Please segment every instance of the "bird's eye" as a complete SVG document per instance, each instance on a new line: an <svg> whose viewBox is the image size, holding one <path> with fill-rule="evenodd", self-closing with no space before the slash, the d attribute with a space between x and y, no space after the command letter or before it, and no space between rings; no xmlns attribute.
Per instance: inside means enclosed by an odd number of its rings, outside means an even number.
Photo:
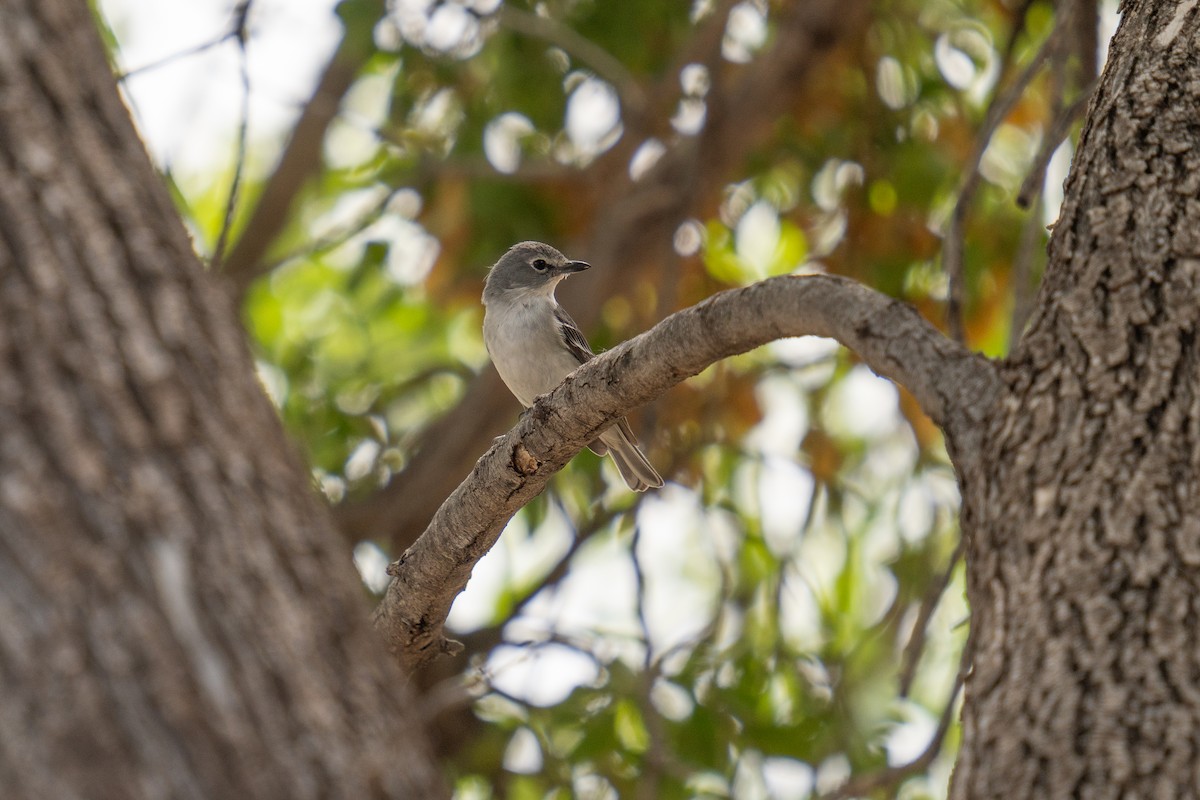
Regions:
<svg viewBox="0 0 1200 800"><path fill-rule="evenodd" d="M538 272L542 272L546 271L549 267L549 265L544 259L538 258L531 262L531 266Z"/></svg>

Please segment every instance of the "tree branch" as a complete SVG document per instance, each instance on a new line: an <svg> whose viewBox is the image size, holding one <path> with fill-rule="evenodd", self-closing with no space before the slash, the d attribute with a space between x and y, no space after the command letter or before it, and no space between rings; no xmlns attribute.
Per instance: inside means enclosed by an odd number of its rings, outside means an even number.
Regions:
<svg viewBox="0 0 1200 800"><path fill-rule="evenodd" d="M235 28L233 36L238 46L238 69L241 86L240 117L236 142L234 167L221 227L212 255L210 266L214 271L219 271L234 221L234 212L238 203L247 153L251 88L249 74L247 49L249 16L253 0L241 0L235 10Z"/></svg>
<svg viewBox="0 0 1200 800"><path fill-rule="evenodd" d="M1035 55L1032 60L1006 88L997 88L964 169L964 177L960 185L958 196L945 233L942 258L944 271L948 280L947 307L947 325L953 337L960 342L964 340L963 313L965 290L964 260L966 219L981 177L982 160L992 138L1004 120L1013 109L1037 74L1060 46L1061 29L1056 27Z"/></svg>
<svg viewBox="0 0 1200 800"><path fill-rule="evenodd" d="M438 510L426 531L389 569L394 578L375 614L376 624L396 658L411 669L459 646L445 638L442 628L453 601L467 583L476 562L494 545L505 525L520 508L542 491L551 476L617 418L719 360L783 337L807 335L831 336L854 351L874 370L906 387L929 416L947 431L948 440L974 440L978 420L999 393L999 380L991 363L943 336L911 307L843 277L821 275L780 277L721 293L665 319L654 328L583 365L555 391L541 398L509 433L497 439L468 476ZM961 452L977 455L978 449L967 445Z"/></svg>
<svg viewBox="0 0 1200 800"><path fill-rule="evenodd" d="M310 178L319 172L323 163L321 152L327 129L339 110L342 99L374 52L372 35L374 23L366 24L367 14L361 19L347 20L344 36L321 76L311 97L305 106L275 169L268 180L241 234L225 259L222 270L229 278L236 296L240 298L254 280L265 273L264 258L288 222L293 202ZM380 0L372 10L376 20L384 14L384 3Z"/></svg>
<svg viewBox="0 0 1200 800"><path fill-rule="evenodd" d="M1089 84L1070 106L1060 109L1046 133L1038 153L1028 174L1022 183L1016 199L1017 206L1026 209L1030 207L1034 197L1040 192L1044 182L1049 162L1058 148L1070 133L1070 129L1087 108L1095 88L1095 84Z"/></svg>

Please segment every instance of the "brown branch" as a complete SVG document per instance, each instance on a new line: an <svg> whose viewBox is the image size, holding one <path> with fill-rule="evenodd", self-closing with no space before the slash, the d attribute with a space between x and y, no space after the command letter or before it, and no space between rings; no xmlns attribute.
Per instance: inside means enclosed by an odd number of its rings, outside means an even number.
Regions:
<svg viewBox="0 0 1200 800"><path fill-rule="evenodd" d="M833 337L855 351L871 368L905 386L933 420L944 427L952 454L959 452L969 459L981 458L975 445L979 420L999 394L999 379L990 363L946 338L907 305L845 278L822 276L784 276L718 294L700 304L671 315L649 331L583 365L555 391L540 399L510 432L497 440L438 511L423 535L388 569L394 578L375 614L375 622L397 660L412 669L458 647L443 636L444 623L452 602L465 586L476 563L493 545L516 511L543 490L550 476L619 417L721 359L787 336L816 335Z"/></svg>
<svg viewBox="0 0 1200 800"><path fill-rule="evenodd" d="M966 217L979 182L982 157L992 137L1047 60L1052 62L1050 71L1054 85L1052 90L1055 106L1054 116L1033 166L1018 192L1017 205L1028 208L1036 192L1040 190L1048 163L1059 143L1067 137L1071 126L1087 107L1095 85L1095 30L1088 33L1086 29L1097 24L1095 0L1071 0L1063 3L1054 29L1032 60L1008 88L994 96L967 164L965 174L946 234L943 252L943 266L948 278L947 319L952 335L959 341L963 340L963 306L965 286L963 257ZM1066 110L1062 106L1062 98L1068 78L1066 61L1072 50L1081 56L1081 66L1076 83L1082 87L1080 96ZM1005 53L1006 61L1012 57L1018 33L1024 28L1028 5L1022 8ZM1085 56L1088 47L1092 49L1091 64Z"/></svg>
<svg viewBox="0 0 1200 800"><path fill-rule="evenodd" d="M342 99L374 52L373 35L374 22L365 16L348 22L345 33L319 80L316 89L304 108L275 169L265 186L242 232L225 260L223 271L228 277L236 296L241 297L255 279L265 274L264 259L270 248L285 228L295 199L306 184L323 167L322 149L327 129L337 113ZM377 20L384 12L384 3L380 0L373 11Z"/></svg>
<svg viewBox="0 0 1200 800"><path fill-rule="evenodd" d="M1098 0L1076 0L1072 11L1076 18L1072 27L1074 49L1078 57L1078 79L1081 84L1093 83L1099 77L1099 36L1100 12Z"/></svg>

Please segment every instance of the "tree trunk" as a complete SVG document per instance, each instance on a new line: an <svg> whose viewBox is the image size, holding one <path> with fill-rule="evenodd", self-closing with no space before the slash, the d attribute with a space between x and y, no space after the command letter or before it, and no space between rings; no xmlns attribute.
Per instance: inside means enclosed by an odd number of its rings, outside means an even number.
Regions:
<svg viewBox="0 0 1200 800"><path fill-rule="evenodd" d="M983 447L995 460L979 474L964 475L964 527L969 538L968 590L972 609L974 656L963 717L964 739L951 790L954 798L1186 798L1200 795L1200 651L1194 644L1200 613L1200 510L1200 357L1196 336L1200 313L1200 61L1196 57L1200 18L1196 0L1125 2L1124 16L1085 126L1051 245L1047 273L1030 330L1000 372L1007 388L992 412Z"/></svg>
<svg viewBox="0 0 1200 800"><path fill-rule="evenodd" d="M198 265L183 227L121 104L87 5L83 0L0 0L0 687L0 784L4 798L281 797L298 798L443 797L409 696L368 624L366 603L345 550L257 382L241 328L223 292Z"/></svg>

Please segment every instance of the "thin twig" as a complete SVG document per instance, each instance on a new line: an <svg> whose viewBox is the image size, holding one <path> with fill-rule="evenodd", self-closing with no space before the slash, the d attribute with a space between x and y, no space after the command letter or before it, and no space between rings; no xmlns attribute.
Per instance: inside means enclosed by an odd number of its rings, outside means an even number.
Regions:
<svg viewBox="0 0 1200 800"><path fill-rule="evenodd" d="M545 574L539 582L514 601L505 619L460 637L467 654L485 652L501 643L505 626L520 615L533 599L547 589L557 586L568 574L572 561L584 544L594 535L614 521L618 517L628 513L633 509L616 510L605 508L589 516L586 524L575 529L569 548ZM567 517L560 501L559 506Z"/></svg>
<svg viewBox="0 0 1200 800"><path fill-rule="evenodd" d="M638 546L641 540L642 528L635 523L630 548L630 556L635 578L635 612L642 634L644 645L642 672L639 682L644 723L650 735L650 743L644 755L646 765L637 789L637 798L658 798L664 769L678 775L678 763L664 743L667 738L662 721L650 697L650 693L657 670L653 657L651 636L646 608L646 588L645 575L638 552Z"/></svg>
<svg viewBox="0 0 1200 800"><path fill-rule="evenodd" d="M1021 34L1027 30L1028 17L1031 9L1035 5L1035 0L1021 0L1020 7L1014 12L1016 17L1002 53L1002 63L1010 63L1013 57L1017 42Z"/></svg>
<svg viewBox="0 0 1200 800"><path fill-rule="evenodd" d="M164 67L175 61L198 55L220 45L236 36L236 31L229 31L210 41L170 54L152 62L122 73L118 73L115 77L118 82L124 82L130 78Z"/></svg>
<svg viewBox="0 0 1200 800"><path fill-rule="evenodd" d="M960 343L964 341L963 314L964 275L963 270L964 232L966 217L981 176L980 169L983 155L994 133L1011 111L1048 58L1059 45L1059 31L1055 28L1030 63L1008 87L994 95L964 170L964 176L945 236L943 248L943 267L948 279L947 321L952 337Z"/></svg>
<svg viewBox="0 0 1200 800"><path fill-rule="evenodd" d="M235 208L238 198L245 164L247 151L250 93L250 86L246 48L248 39L247 19L254 0L241 0L235 9L235 25L233 34L238 44L239 66L239 75L242 86L240 121L236 149L235 164L221 228L214 250L210 266L213 271L219 270L231 230Z"/></svg>
<svg viewBox="0 0 1200 800"><path fill-rule="evenodd" d="M547 588L555 587L566 577L573 559L585 543L601 530L618 518L632 509L617 512L608 508L593 514L584 525L576 529L568 549L537 585L528 591L514 603L507 620L495 627L498 631L509 621L516 618L528 605L536 597ZM566 514L560 503L560 509Z"/></svg>
<svg viewBox="0 0 1200 800"><path fill-rule="evenodd" d="M1048 165L1058 147L1067 137L1073 124L1086 109L1094 90L1094 84L1088 86L1074 102L1057 115L1045 137L1031 169L1024 180L1016 198L1017 204L1022 208L1029 208L1034 196L1041 191Z"/></svg>
<svg viewBox="0 0 1200 800"><path fill-rule="evenodd" d="M1041 233L1042 199L1048 165L1061 143L1068 138L1072 126L1088 105L1096 86L1095 65L1089 63L1083 51L1078 54L1083 65L1081 79L1088 83L1070 106L1063 105L1068 71L1066 62L1071 54L1066 46L1055 53L1051 76L1051 91L1053 99L1052 121L1042 140L1038 153L1018 192L1016 204L1023 209L1033 208L1023 226L1012 269L1013 307L1010 320L1009 352L1017 346L1031 310L1034 294L1032 268ZM1075 31L1080 24L1070 22L1076 14L1082 13L1084 24L1096 24L1094 3L1082 2L1069 3L1059 24ZM1086 49L1089 39L1095 47L1095 40L1093 36L1076 37L1073 41L1077 48Z"/></svg>
<svg viewBox="0 0 1200 800"><path fill-rule="evenodd" d="M641 539L642 527L635 522L632 539L630 545L630 556L635 578L635 608L636 616L645 644L645 650L643 660L643 670L649 671L653 662L651 638L646 608L646 589L645 576L638 553L638 546Z"/></svg>
<svg viewBox="0 0 1200 800"><path fill-rule="evenodd" d="M199 44L187 49L170 54L152 62L116 75L117 82L123 82L132 77L164 67L175 61L198 55L222 44L231 39L236 39L244 46L246 34L247 17L253 0L243 0L234 9L230 26L225 32L210 41Z"/></svg>
<svg viewBox="0 0 1200 800"><path fill-rule="evenodd" d="M494 694L516 705L528 707L529 701L525 698L516 696L497 686L494 680L496 676L533 657L537 651L550 645L560 645L587 657L600 669L606 666L587 643L576 640L560 633L551 632L543 639L514 643L522 652L509 663L502 664L498 667L484 663L476 674L486 688L486 693Z"/></svg>
<svg viewBox="0 0 1200 800"><path fill-rule="evenodd" d="M1043 229L1041 222L1043 202L1039 182L1037 193L1033 199L1033 206L1023 225L1017 253L1013 263L1012 278L1014 300L1010 322L1009 349L1010 353L1015 349L1024 331L1025 325L1031 311L1034 296L1033 285L1033 263Z"/></svg>
<svg viewBox="0 0 1200 800"><path fill-rule="evenodd" d="M484 157L460 156L451 158L422 157L412 172L414 183L425 183L447 178L484 179L520 183L527 183L562 180L579 174L579 169L548 158L526 159L512 172L500 172Z"/></svg>
<svg viewBox="0 0 1200 800"><path fill-rule="evenodd" d="M618 512L607 508L588 517L586 525L575 529L569 549L538 583L515 601L505 619L460 637L467 655L476 657L490 652L503 642L503 630L512 620L516 619L532 600L545 590L558 585L567 574L573 558L590 538L617 518L633 509ZM473 674L478 683L473 686L467 676L457 673L452 677L440 682L427 692L421 709L427 720L473 702L491 688L489 677L481 673ZM559 508L568 519L565 507L558 501ZM508 642L513 645L530 643ZM479 685L485 686L481 692Z"/></svg>
<svg viewBox="0 0 1200 800"><path fill-rule="evenodd" d="M963 551L963 541L961 534L946 568L929 587L922 599L910 638L903 651L899 676L899 696L903 698L908 696L924 646L929 621L939 604L952 578Z"/></svg>
<svg viewBox="0 0 1200 800"><path fill-rule="evenodd" d="M302 189L324 166L322 151L326 130L337 114L342 99L375 51L372 35L375 14L381 17L385 10L383 0L372 0L363 5L370 15L347 17L347 26L341 41L325 68L311 96L304 106L274 170L266 180L246 221L224 260L223 270L235 295L239 300L253 281L263 274L262 260L291 218L290 211Z"/></svg>
<svg viewBox="0 0 1200 800"><path fill-rule="evenodd" d="M938 725L929 743L921 754L908 763L853 777L832 792L820 795L819 800L843 800L847 798L868 795L880 789L894 788L908 778L926 771L941 752L947 734L952 726L958 697L963 685L970 662L970 637L968 636L950 694L941 714Z"/></svg>
<svg viewBox="0 0 1200 800"><path fill-rule="evenodd" d="M406 187L398 187L389 191L360 216L349 224L326 231L308 242L263 263L262 269L264 273L268 273L288 262L303 257L324 254L344 244L355 236L361 233L383 216L393 198Z"/></svg>
<svg viewBox="0 0 1200 800"><path fill-rule="evenodd" d="M813 522L816 517L815 508L818 502L818 494L823 490L821 481L813 480L810 488L808 501L804 517L796 532L796 538L801 539L807 536ZM778 573L778 579L774 587L773 598L775 609L782 609L784 605L784 593L788 586L785 574L789 567L795 568L795 561L792 554L787 554L781 561Z"/></svg>

